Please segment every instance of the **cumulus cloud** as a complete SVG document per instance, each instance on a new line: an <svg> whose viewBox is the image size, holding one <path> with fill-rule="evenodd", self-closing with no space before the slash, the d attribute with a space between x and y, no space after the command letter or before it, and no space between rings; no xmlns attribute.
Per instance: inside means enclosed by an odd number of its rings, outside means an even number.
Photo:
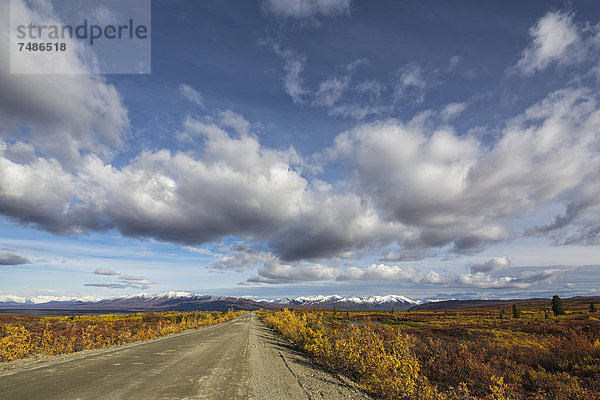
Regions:
<svg viewBox="0 0 600 400"><path fill-rule="evenodd" d="M306 192L298 216L292 220L288 224L277 229L268 243L270 248L285 260L312 259L323 257L349 257L355 255L355 251L360 249L365 250L373 246L406 237L407 229L403 224L395 222L385 222L381 220L376 209L355 194L349 193L337 193L331 189L320 192Z"/></svg>
<svg viewBox="0 0 600 400"><path fill-rule="evenodd" d="M184 130L190 139L203 142L201 153L175 153L165 150L142 152L127 165L118 168L91 154L85 156L78 174L65 171L57 161L38 157L32 163L20 164L0 156L0 211L17 221L56 233L68 234L115 229L128 236L152 238L164 241L193 246L231 236L267 241L271 251L286 260L342 255L378 241L391 240L402 233L402 224L382 222L374 208L355 194L336 189L327 184L310 184L299 172L302 161L294 150L272 150L261 145L256 137L249 133L249 124L237 114L224 111L214 123L187 117L184 123ZM220 259L214 267L227 266L227 259ZM226 129L233 129L237 135L231 135Z"/></svg>
<svg viewBox="0 0 600 400"><path fill-rule="evenodd" d="M219 254L215 255L209 268L216 270L233 270L240 271L245 270L250 267L275 261L276 257L261 246L249 244L244 242L239 242L229 246L225 246L219 250L225 254Z"/></svg>
<svg viewBox="0 0 600 400"><path fill-rule="evenodd" d="M410 280L414 280L421 276L421 273L411 266L406 267L390 266L383 264L373 264L365 268L351 267L343 271L337 276L336 280L341 281L377 280L396 280L401 279Z"/></svg>
<svg viewBox="0 0 600 400"><path fill-rule="evenodd" d="M511 265L511 261L508 257L504 256L495 258L485 261L477 263L473 263L469 265L469 268L472 273L486 273L501 269L507 268Z"/></svg>
<svg viewBox="0 0 600 400"><path fill-rule="evenodd" d="M423 272L412 266L392 266L384 264L372 264L365 268L351 267L344 270L340 270L336 278L337 281L366 281L389 280L400 280L409 281L414 283L427 284L449 284L456 280L456 277L451 275L442 275L435 271L431 270L427 272Z"/></svg>
<svg viewBox="0 0 600 400"><path fill-rule="evenodd" d="M553 245L578 245L591 246L600 244L600 183L596 182L590 182L569 194L566 204L564 215L556 215L548 224L531 228L526 231L526 235L542 237L549 236L553 239Z"/></svg>
<svg viewBox="0 0 600 400"><path fill-rule="evenodd" d="M515 67L519 71L525 74L532 74L538 71L546 68L553 63L561 64L571 62L573 57L576 56L577 46L580 42L580 38L577 27L573 20L573 14L561 12L549 12L537 21L537 24L529 30L532 41L530 45L522 52L521 57Z"/></svg>
<svg viewBox="0 0 600 400"><path fill-rule="evenodd" d="M351 174L357 193L371 200L385 220L398 222L414 228L413 235L404 239L404 248L425 249L452 245L453 252L469 254L479 252L490 244L511 237L511 232L505 225L506 220L524 215L551 201L556 201L561 193L576 189L585 181L593 180L597 175L598 133L600 117L595 97L586 89L565 89L553 93L509 122L497 142L490 147L471 135L459 135L447 127L435 128L424 114L407 123L392 121L361 125L336 137L334 146L326 152L332 160L340 160L353 167Z"/></svg>
<svg viewBox="0 0 600 400"><path fill-rule="evenodd" d="M10 252L0 252L0 265L17 265L30 264L31 262L28 258L22 255L16 253Z"/></svg>
<svg viewBox="0 0 600 400"><path fill-rule="evenodd" d="M289 159L294 155L262 148L255 137L230 138L226 132L215 126L189 120L187 124L192 133L208 136L202 158L196 158L191 155L166 151L143 152L129 164L120 169L104 163L97 156L89 155L84 158L84 164L77 175L68 173L54 160L38 159L34 164L21 165L0 157L0 187L3 194L0 198L0 211L24 223L30 223L53 232L68 233L117 228L126 235L148 237L189 244L199 244L229 234L258 233L263 230L271 229L279 222L294 214L294 204L298 202L306 184L299 174L290 169Z"/></svg>
<svg viewBox="0 0 600 400"><path fill-rule="evenodd" d="M120 275L120 274L113 270L106 268L97 268L94 272L94 274L98 275L111 276Z"/></svg>
<svg viewBox="0 0 600 400"><path fill-rule="evenodd" d="M546 269L538 271L526 271L516 277L511 277L507 276L501 277L495 277L481 272L461 274L453 282L453 286L460 286L480 288L491 289L502 289L513 288L522 289L531 287L534 284L542 282L548 282L557 277L564 275L569 270L564 269Z"/></svg>
<svg viewBox="0 0 600 400"><path fill-rule="evenodd" d="M244 284L254 284L258 283L273 284L280 284L306 282L330 280L334 278L336 273L335 268L330 267L319 264L308 263L284 264L275 259L264 264L264 266L258 269L257 274L249 278Z"/></svg>
<svg viewBox="0 0 600 400"><path fill-rule="evenodd" d="M395 120L361 125L337 136L333 146L320 155L330 162L340 161L349 167L349 180L336 186L301 175L305 162L293 149L275 150L261 145L247 121L233 112L223 112L214 121L187 117L183 129L190 139L203 143L201 152L144 151L123 167L114 167L93 154L86 155L77 174L64 169L58 161L35 155L35 160L24 164L6 158L7 144L0 145L0 212L21 223L56 233L69 234L116 229L125 235L194 246L232 236L267 244L265 251L287 261L310 260L317 262L322 257L352 257L366 251L381 252L386 261L407 259L410 254L425 256L433 249L450 247L453 252L471 254L512 235L505 221L527 214L567 193L581 196L581 210L588 210L587 217L596 212L593 186L588 185L597 174L598 132L600 116L594 95L583 89L566 89L552 94L509 122L494 145L486 145L471 135L460 135L447 127L436 127L426 113L405 124ZM213 267L227 269L231 261L222 257ZM595 220L589 220L589 237L593 236ZM384 251L386 246L394 244L395 252Z"/></svg>
<svg viewBox="0 0 600 400"><path fill-rule="evenodd" d="M123 142L123 135L129 131L129 122L127 112L115 87L107 82L101 75L90 75L94 68L83 61L75 50L52 54L48 63L61 63L61 70L68 70L77 75L23 75L9 74L8 60L4 59L0 63L0 138L26 140L31 147L22 145L18 148L8 149L7 155L15 162L28 162L34 158L33 148L42 155L55 158L64 164L73 167L81 162L82 152L91 151L107 159L113 155L115 148L119 148ZM58 23L51 11L45 14L33 11L20 1L11 2L12 12L21 15L20 20L46 25ZM1 24L0 29L0 36L8 37L9 24ZM18 71L27 72L28 64L12 66ZM67 48L74 49L78 46L73 41ZM39 52L39 57L50 57L43 52ZM39 7L35 9L52 9L48 3L47 7ZM5 2L3 8L9 3Z"/></svg>
<svg viewBox="0 0 600 400"><path fill-rule="evenodd" d="M332 17L343 16L350 14L351 0L263 0L263 7L265 11L278 17L297 18L303 18L312 17L320 15Z"/></svg>
<svg viewBox="0 0 600 400"><path fill-rule="evenodd" d="M181 83L178 88L179 93L188 100L197 105L204 108L204 99L200 92L196 90L192 87L186 84Z"/></svg>
<svg viewBox="0 0 600 400"><path fill-rule="evenodd" d="M444 274L431 270L427 272L422 272L411 266L404 267L381 264L373 264L365 268L351 267L344 270L338 270L336 280L341 281L378 281L401 280L424 285L441 285L449 287L466 287L486 289L527 288L537 283L547 282L568 272L568 269L548 268L538 268L521 272L515 276L493 276L490 272L509 267L509 260L502 257L478 265L471 264L471 272L457 275Z"/></svg>

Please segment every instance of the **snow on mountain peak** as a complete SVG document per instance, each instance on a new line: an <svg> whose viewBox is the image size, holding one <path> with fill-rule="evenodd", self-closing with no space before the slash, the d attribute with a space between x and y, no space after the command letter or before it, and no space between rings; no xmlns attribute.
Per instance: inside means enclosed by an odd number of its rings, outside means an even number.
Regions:
<svg viewBox="0 0 600 400"><path fill-rule="evenodd" d="M40 304L47 303L55 301L58 302L97 302L103 299L99 298L90 296L79 297L61 296L56 296L42 295L26 297L13 295L0 295L0 303L4 302L8 303L33 304Z"/></svg>
<svg viewBox="0 0 600 400"><path fill-rule="evenodd" d="M357 296L345 297L337 295L315 295L311 296L302 296L294 298L282 298L271 300L261 299L256 301L274 304L284 304L288 303L303 304L316 304L328 302L340 303L347 302L351 302L357 304L374 304L372 305L391 303L403 303L415 305L420 304L420 301L416 301L405 296L399 295L370 296L362 297Z"/></svg>

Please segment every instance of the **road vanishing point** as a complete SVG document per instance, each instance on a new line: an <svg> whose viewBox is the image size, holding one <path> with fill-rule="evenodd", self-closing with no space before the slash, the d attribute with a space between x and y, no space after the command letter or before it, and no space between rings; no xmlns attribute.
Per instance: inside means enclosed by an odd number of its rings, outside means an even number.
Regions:
<svg viewBox="0 0 600 400"><path fill-rule="evenodd" d="M298 352L292 345L275 334L257 319L255 313L247 313L231 321L149 341L58 357L51 357L42 363L0 371L0 400L134 400L209 399L214 400L259 399L269 400L326 399L370 399L367 395L346 379L331 373Z"/></svg>

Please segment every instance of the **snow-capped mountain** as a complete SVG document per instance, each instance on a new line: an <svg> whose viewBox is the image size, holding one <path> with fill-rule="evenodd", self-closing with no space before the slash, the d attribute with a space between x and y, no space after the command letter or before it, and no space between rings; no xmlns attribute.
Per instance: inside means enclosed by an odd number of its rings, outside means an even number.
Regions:
<svg viewBox="0 0 600 400"><path fill-rule="evenodd" d="M407 297L399 295L372 296L366 297L344 297L336 295L325 296L321 295L315 296L304 296L293 298L282 298L274 300L257 300L260 302L280 306L300 307L307 308L313 307L320 308L332 308L354 310L388 310L393 309L400 310L404 310L421 303L420 301L413 300Z"/></svg>
<svg viewBox="0 0 600 400"><path fill-rule="evenodd" d="M143 293L114 298L102 299L91 297L68 297L46 296L25 297L10 295L0 296L0 309L11 309L54 310L62 312L129 312L154 310L159 311L182 311L205 310L224 311L228 309L241 310L254 310L262 308L318 308L358 310L404 310L421 303L404 296L394 295L363 297L344 297L337 295L330 295L304 296L293 298L283 298L272 300L265 299L257 300L250 298L209 296L185 292L167 292L160 294Z"/></svg>
<svg viewBox="0 0 600 400"><path fill-rule="evenodd" d="M14 295L0 295L0 303L27 304L41 304L51 302L97 302L103 299L91 296L80 297L58 296L51 296L43 295L37 296L25 297Z"/></svg>
<svg viewBox="0 0 600 400"><path fill-rule="evenodd" d="M196 294L185 292L168 292L160 294L152 294L144 293L108 299L42 296L32 297L25 297L9 295L0 296L0 309L9 309L54 310L58 312L125 312L148 311L152 310L159 311L225 311L229 309L240 310L253 310L265 308L265 304L248 299L232 297L220 297Z"/></svg>

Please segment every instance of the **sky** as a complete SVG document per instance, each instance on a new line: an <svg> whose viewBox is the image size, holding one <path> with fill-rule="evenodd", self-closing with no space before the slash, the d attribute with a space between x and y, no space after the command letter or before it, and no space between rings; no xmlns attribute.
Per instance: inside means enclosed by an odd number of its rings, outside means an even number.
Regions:
<svg viewBox="0 0 600 400"><path fill-rule="evenodd" d="M8 0L1 0L0 97L0 296L51 298L102 298L170 291L266 298L320 294L359 295L400 294L416 299L549 297L600 294L600 8L597 1L446 1L272 0L220 1L151 0L151 74L99 74L82 54L65 52L58 61L73 74L61 75L11 74L8 52ZM61 21L50 0L13 0L12 6L32 21L43 17Z"/></svg>

